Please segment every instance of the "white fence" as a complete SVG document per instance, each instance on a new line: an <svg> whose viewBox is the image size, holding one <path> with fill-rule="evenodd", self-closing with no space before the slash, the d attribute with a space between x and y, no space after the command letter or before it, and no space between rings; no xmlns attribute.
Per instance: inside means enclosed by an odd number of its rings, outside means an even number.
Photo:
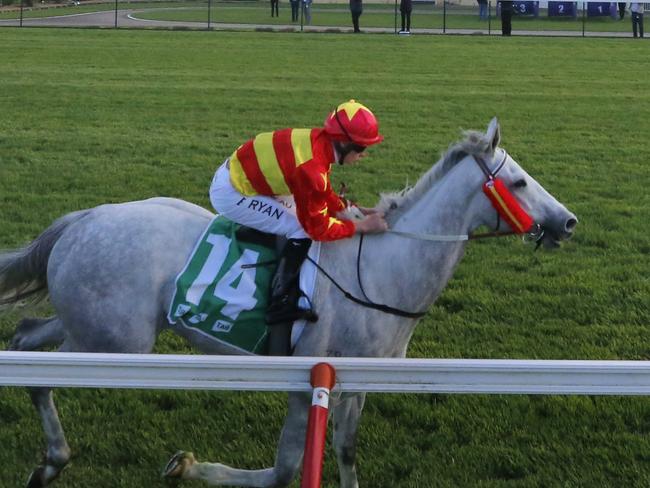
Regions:
<svg viewBox="0 0 650 488"><path fill-rule="evenodd" d="M650 361L498 360L406 359L220 356L174 355L146 355L22 352L0 352L0 386L32 386L167 389L242 390L275 391L311 391L309 376L311 367L319 362L328 362L337 370L337 384L334 391L361 392L540 394L650 395Z"/></svg>

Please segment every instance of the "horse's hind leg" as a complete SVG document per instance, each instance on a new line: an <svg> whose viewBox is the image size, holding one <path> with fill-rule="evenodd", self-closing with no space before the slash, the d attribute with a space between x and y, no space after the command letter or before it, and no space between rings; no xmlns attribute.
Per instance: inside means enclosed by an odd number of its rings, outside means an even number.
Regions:
<svg viewBox="0 0 650 488"><path fill-rule="evenodd" d="M47 450L44 458L42 464L35 468L28 479L27 488L38 488L45 487L56 478L69 462L70 456L70 449L67 443L58 415L53 399L53 393L51 388L44 387L40 388L29 388L32 401L42 420L42 424L46 438L47 444Z"/></svg>
<svg viewBox="0 0 650 488"><path fill-rule="evenodd" d="M309 397L302 393L290 393L289 398L289 411L282 432L278 448L274 467L260 470L246 470L234 468L218 463L197 462L192 453L179 452L172 458L163 472L163 476L170 478L179 478L187 480L202 480L211 485L223 485L257 487L283 487L289 485L299 471L303 455L309 403Z"/></svg>
<svg viewBox="0 0 650 488"><path fill-rule="evenodd" d="M29 478L27 484L27 488L40 488L46 486L57 477L70 460L70 449L66 441L54 402L52 388L43 387L37 388L28 388L32 402L41 418L47 444L47 450L42 464L35 468ZM22 351L31 351L40 349L47 346L60 345L64 340L63 326L57 316L45 319L23 319L18 326L9 346L9 350Z"/></svg>
<svg viewBox="0 0 650 488"><path fill-rule="evenodd" d="M333 415L333 442L338 464L340 476L340 488L358 488L358 483L355 464L357 435L358 427L365 400L365 393L351 395L344 399L334 408Z"/></svg>
<svg viewBox="0 0 650 488"><path fill-rule="evenodd" d="M35 319L27 318L22 320L17 327L9 346L9 350L22 351L34 351L47 346L57 346L63 343L64 339L63 325L57 316L44 319Z"/></svg>
<svg viewBox="0 0 650 488"><path fill-rule="evenodd" d="M28 388L32 402L40 416L47 444L47 449L42 463L33 470L27 482L27 488L40 488L48 486L58 476L68 463L70 459L71 452L66 440L62 425L61 425L56 407L54 403L52 389L48 387ZM66 351L65 343L59 351Z"/></svg>

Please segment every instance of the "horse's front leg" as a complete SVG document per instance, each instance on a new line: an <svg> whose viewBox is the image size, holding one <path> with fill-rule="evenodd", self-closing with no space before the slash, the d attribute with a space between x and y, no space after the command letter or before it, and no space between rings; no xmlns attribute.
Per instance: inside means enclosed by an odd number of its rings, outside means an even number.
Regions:
<svg viewBox="0 0 650 488"><path fill-rule="evenodd" d="M333 439L340 475L340 488L358 488L358 483L355 463L357 434L359 423L365 400L366 394L362 393L343 397L338 405L335 406L333 413L333 424L334 428Z"/></svg>
<svg viewBox="0 0 650 488"><path fill-rule="evenodd" d="M296 476L300 468L303 455L310 397L303 393L289 393L288 413L282 432L279 443L274 467L260 470L247 470L234 468L218 463L198 462L191 453L179 452L171 459L163 472L163 476L169 478L178 478L186 480L202 480L211 485L223 485L257 487L283 487L289 485Z"/></svg>

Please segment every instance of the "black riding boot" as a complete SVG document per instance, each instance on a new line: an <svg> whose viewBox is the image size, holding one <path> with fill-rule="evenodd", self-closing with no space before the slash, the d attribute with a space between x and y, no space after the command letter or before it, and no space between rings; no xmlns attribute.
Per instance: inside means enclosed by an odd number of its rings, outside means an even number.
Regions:
<svg viewBox="0 0 650 488"><path fill-rule="evenodd" d="M306 238L304 239L289 239L286 244L281 254L279 263L271 285L271 297L265 318L268 325L290 322L302 318L307 318L310 312L296 307L299 296L298 278L300 268L306 257L312 241Z"/></svg>
<svg viewBox="0 0 650 488"><path fill-rule="evenodd" d="M311 239L289 239L281 254L280 261L271 285L271 299L265 316L266 322L269 326L268 347L268 355L285 356L291 355L291 334L293 322L298 319L317 320L314 311L299 309L297 305L300 293L298 280L300 267L304 260L311 244Z"/></svg>

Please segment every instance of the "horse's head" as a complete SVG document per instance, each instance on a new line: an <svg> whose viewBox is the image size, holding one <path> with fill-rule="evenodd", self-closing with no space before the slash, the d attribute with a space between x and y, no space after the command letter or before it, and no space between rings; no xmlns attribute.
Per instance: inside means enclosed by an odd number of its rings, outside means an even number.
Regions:
<svg viewBox="0 0 650 488"><path fill-rule="evenodd" d="M560 241L571 236L578 221L575 215L569 211L550 194L534 179L504 150L499 148L500 136L500 129L498 121L495 117L490 123L483 139L485 148L482 153L471 156L476 163L477 170L482 171L484 180L483 193L476 196L474 204L482 208L477 214L481 220L478 224L482 224L500 230L510 230L517 233L532 235L546 247L558 247Z"/></svg>

